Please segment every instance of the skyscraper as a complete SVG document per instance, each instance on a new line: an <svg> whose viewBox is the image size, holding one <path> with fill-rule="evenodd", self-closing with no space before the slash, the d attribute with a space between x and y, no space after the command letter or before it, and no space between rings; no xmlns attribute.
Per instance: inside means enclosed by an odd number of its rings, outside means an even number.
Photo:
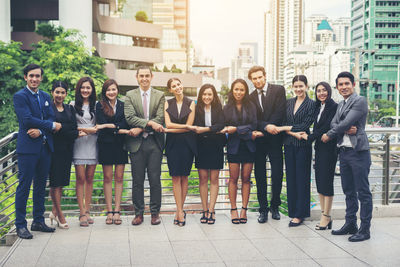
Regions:
<svg viewBox="0 0 400 267"><path fill-rule="evenodd" d="M395 1L371 0L367 1L363 0L353 0L352 5L352 47L361 49L360 65L361 71L361 85L360 83L361 94L367 96L370 101L376 99L395 100L395 85L397 77L397 68L400 57L400 45L399 41L400 35L400 1Z"/></svg>
<svg viewBox="0 0 400 267"><path fill-rule="evenodd" d="M265 52L264 59L265 64L268 71L267 75L268 79L282 84L285 77L285 60L289 54L295 47L303 42L304 14L304 0L272 0L265 15L265 42L264 46L266 50Z"/></svg>

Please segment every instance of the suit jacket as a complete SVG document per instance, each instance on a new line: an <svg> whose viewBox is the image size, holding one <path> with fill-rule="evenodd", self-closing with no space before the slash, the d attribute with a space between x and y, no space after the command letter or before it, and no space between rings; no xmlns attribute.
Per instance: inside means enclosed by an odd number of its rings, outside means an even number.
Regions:
<svg viewBox="0 0 400 267"><path fill-rule="evenodd" d="M357 126L357 131L355 135L349 135L352 147L357 151L369 150L369 144L367 136L365 132L365 128L368 111L368 104L366 98L353 93L347 100L346 103L343 99L339 104L336 113L331 123L331 128L327 134L330 138L337 138L337 143L341 144L343 137L345 133L351 126Z"/></svg>
<svg viewBox="0 0 400 267"><path fill-rule="evenodd" d="M257 122L258 120L257 129L263 132L265 136L271 137L276 135L271 135L265 131L265 127L269 124L273 124L280 127L285 120L286 112L286 96L284 87L279 85L268 84L267 88L267 92L265 98L265 103L263 103L264 108L263 110L261 106L258 97L258 93L257 89L250 94L250 98L253 102L256 107L257 113Z"/></svg>
<svg viewBox="0 0 400 267"><path fill-rule="evenodd" d="M135 89L128 92L125 99L124 109L125 117L127 123L130 128L135 128L137 127L142 128L150 132L153 131L151 127L146 126L148 122L144 117L144 115L142 103L142 99L140 93L140 89ZM164 109L165 99L164 94L160 91L150 88L151 92L150 100L149 113L149 119L154 121L162 125L164 124ZM129 151L133 153L137 152L141 145L143 138L142 133L137 137L126 136L125 145L125 150ZM154 132L155 138L161 150L163 150L164 146L164 133Z"/></svg>
<svg viewBox="0 0 400 267"><path fill-rule="evenodd" d="M109 128L106 128L99 130L98 135L98 140L97 138L98 143L103 143L124 142L124 135L119 135L118 132L119 129L128 129L128 125L126 122L124 112L124 103L117 99L116 106L116 110L115 114L111 117L105 115L100 101L96 105L96 124L103 124L112 123L117 127L113 129Z"/></svg>
<svg viewBox="0 0 400 267"><path fill-rule="evenodd" d="M306 94L306 97L294 115L294 108L297 98L297 97L292 98L287 100L286 117L286 125L292 126L292 132L299 132L304 131L308 134L310 134L310 127L314 121L316 114L316 106L315 101L311 100ZM296 146L304 146L310 143L304 140L299 140L292 136L286 134L284 141L284 144L287 145L292 144Z"/></svg>
<svg viewBox="0 0 400 267"><path fill-rule="evenodd" d="M312 143L315 139L315 146L316 148L324 144L321 140L322 135L330 130L330 125L333 118L335 116L338 104L332 99L331 99L326 102L325 107L320 117L319 121L317 121L318 114L320 109L318 107L316 111L316 116L314 122L313 133L308 136L308 141ZM333 139L328 142L325 144L336 145L336 139Z"/></svg>
<svg viewBox="0 0 400 267"><path fill-rule="evenodd" d="M53 137L52 133L53 123L55 120L55 115L53 110L51 107L51 99L48 93L38 90L40 101L40 109L37 99L26 86L13 95L13 99L15 112L17 116L19 124L19 127L16 152L23 154L39 154L43 139L45 137L51 151L52 152L54 151L53 144ZM26 132L31 128L41 129L42 135L37 138L31 138Z"/></svg>
<svg viewBox="0 0 400 267"><path fill-rule="evenodd" d="M65 111L65 117L63 117L59 120L61 113L57 114L57 108L52 101L52 107L55 114L55 120L61 123L62 127L58 132L53 135L54 150L55 154L57 152L64 153L68 151L72 151L75 140L78 136L79 133L77 129L77 125L75 109L73 106L66 104L62 104Z"/></svg>
<svg viewBox="0 0 400 267"><path fill-rule="evenodd" d="M224 116L223 111L221 106L217 106L215 107L211 107L211 124L210 129L211 129L210 133L215 133L223 129L224 127ZM195 116L194 125L202 127L205 127L205 113L204 109L199 107L200 106L196 106L196 111Z"/></svg>
<svg viewBox="0 0 400 267"><path fill-rule="evenodd" d="M255 152L256 148L255 143L251 138L252 136L252 132L257 129L257 120L256 109L252 101L248 101L248 102L242 105L242 123L239 122L238 112L234 103L229 103L223 107L225 123L226 126L236 126L238 130L234 133L228 135L227 148L227 154L237 154L241 140L245 141L248 148L251 152Z"/></svg>

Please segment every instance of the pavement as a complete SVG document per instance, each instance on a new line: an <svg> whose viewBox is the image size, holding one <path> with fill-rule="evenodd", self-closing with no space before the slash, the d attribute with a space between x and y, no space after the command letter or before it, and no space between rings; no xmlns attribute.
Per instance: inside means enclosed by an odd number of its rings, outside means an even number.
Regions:
<svg viewBox="0 0 400 267"><path fill-rule="evenodd" d="M173 225L173 215L162 215L162 224L155 226L150 225L150 217L146 216L143 224L139 226L131 226L132 216L122 217L123 221L122 225L105 225L105 217L95 217L95 223L87 228L79 227L77 218L68 218L70 230L59 229L53 234L35 232L32 240L18 240L8 250L0 262L0 266L145 266L298 266L399 266L400 258L400 217L372 219L371 240L353 244L347 240L348 236L332 236L329 231L317 231L313 229L317 221L305 221L304 225L293 228L288 227L289 218L283 217L279 222L271 219L265 224L257 223L257 213L248 213L248 224L232 225L229 213L222 211L217 212L215 225L204 225L199 222L200 214L188 214L186 226L182 227ZM334 229L340 228L344 220L334 220L333 225Z"/></svg>

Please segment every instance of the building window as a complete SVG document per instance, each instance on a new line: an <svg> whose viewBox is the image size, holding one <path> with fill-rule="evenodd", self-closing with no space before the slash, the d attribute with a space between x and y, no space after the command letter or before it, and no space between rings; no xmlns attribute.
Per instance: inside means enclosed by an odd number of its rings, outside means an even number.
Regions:
<svg viewBox="0 0 400 267"><path fill-rule="evenodd" d="M375 92L382 92L382 84L374 84Z"/></svg>
<svg viewBox="0 0 400 267"><path fill-rule="evenodd" d="M394 91L395 85L393 84L388 84L388 91L389 93L393 93Z"/></svg>
<svg viewBox="0 0 400 267"><path fill-rule="evenodd" d="M99 3L99 14L103 16L110 16L110 8L108 3Z"/></svg>

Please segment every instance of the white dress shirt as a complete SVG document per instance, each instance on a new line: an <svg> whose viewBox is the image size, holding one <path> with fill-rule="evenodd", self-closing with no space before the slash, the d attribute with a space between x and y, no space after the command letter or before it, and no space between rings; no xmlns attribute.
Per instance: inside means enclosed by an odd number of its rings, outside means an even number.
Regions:
<svg viewBox="0 0 400 267"><path fill-rule="evenodd" d="M267 92L268 87L268 83L267 82L262 90L256 89L257 90L259 102L262 110L263 110L263 106L261 94L264 94L265 97Z"/></svg>
<svg viewBox="0 0 400 267"><path fill-rule="evenodd" d="M320 111L317 118L317 122L319 122L321 116L325 108L325 102L323 105L321 102Z"/></svg>
<svg viewBox="0 0 400 267"><path fill-rule="evenodd" d="M205 125L206 127L210 127L212 126L211 117L211 107L209 111L206 110L206 108L204 108L205 116Z"/></svg>

